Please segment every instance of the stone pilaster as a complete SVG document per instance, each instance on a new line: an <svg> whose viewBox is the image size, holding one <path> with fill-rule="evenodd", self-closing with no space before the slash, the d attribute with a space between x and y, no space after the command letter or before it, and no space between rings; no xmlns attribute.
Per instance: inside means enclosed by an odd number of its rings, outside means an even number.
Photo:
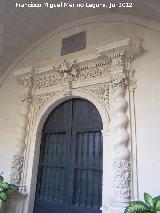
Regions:
<svg viewBox="0 0 160 213"><path fill-rule="evenodd" d="M32 100L32 94L33 82L33 78L31 75L27 75L20 78L21 81L19 82L23 83L23 87L24 91L23 90L22 106L22 110L20 116L20 121L19 125L17 129L17 138L14 156L13 159L11 166L11 173L10 175L11 183L18 185L22 184L21 183L21 176L23 171L24 159L24 154L23 156L26 146L25 141L27 134L27 128L29 120L29 116L30 108Z"/></svg>

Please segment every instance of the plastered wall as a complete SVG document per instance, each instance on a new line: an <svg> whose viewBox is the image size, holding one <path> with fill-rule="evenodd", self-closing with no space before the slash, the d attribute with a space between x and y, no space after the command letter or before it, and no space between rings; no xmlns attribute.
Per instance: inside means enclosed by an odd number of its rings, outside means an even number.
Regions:
<svg viewBox="0 0 160 213"><path fill-rule="evenodd" d="M38 67L52 63L62 62L65 59L71 59L76 58L94 53L96 48L110 42L118 41L127 38L132 37L141 38L145 50L143 54L134 61L133 65L135 69L135 76L137 80L137 87L134 94L135 100L136 130L137 153L138 159L138 187L140 198L142 199L144 191L148 192L155 196L160 194L159 180L160 180L160 115L160 32L160 28L157 28L158 24L155 24L151 29L148 25L147 21L143 20L143 25L133 18L132 23L127 23L127 17L126 22L122 21L103 21L83 21L63 27L46 37L43 41L36 44L34 48L30 49L12 70L23 68L32 65ZM5 80L4 80L0 89L0 172L4 170L4 175L8 181L9 179L10 167L16 143L16 133L18 126L20 117L21 105L22 86L18 83L17 83L12 71ZM86 49L81 51L64 56L60 56L61 44L62 38L85 30L87 31L87 42Z"/></svg>

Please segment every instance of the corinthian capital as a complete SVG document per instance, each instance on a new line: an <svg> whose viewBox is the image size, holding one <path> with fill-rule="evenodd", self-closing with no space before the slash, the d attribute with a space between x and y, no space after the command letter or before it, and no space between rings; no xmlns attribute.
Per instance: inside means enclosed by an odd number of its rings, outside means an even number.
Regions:
<svg viewBox="0 0 160 213"><path fill-rule="evenodd" d="M123 57L121 56L117 57L112 59L111 68L111 72L110 79L112 88L114 91L120 89L125 89L128 85L128 80L127 76L128 76L127 72L125 68L125 62Z"/></svg>
<svg viewBox="0 0 160 213"><path fill-rule="evenodd" d="M120 73L115 73L111 75L111 84L112 88L114 91L120 89L125 89L128 85L128 81L125 73L123 72L118 72Z"/></svg>

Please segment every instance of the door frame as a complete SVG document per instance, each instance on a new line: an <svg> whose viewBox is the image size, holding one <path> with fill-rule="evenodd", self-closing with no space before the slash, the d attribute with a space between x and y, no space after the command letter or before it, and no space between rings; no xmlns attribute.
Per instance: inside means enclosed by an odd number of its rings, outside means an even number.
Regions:
<svg viewBox="0 0 160 213"><path fill-rule="evenodd" d="M103 124L103 129L102 133L103 139L103 166L102 209L103 213L109 213L115 210L122 212L131 199L136 199L138 194L137 162L136 141L136 124L134 95L135 85L134 70L132 66L132 61L143 52L143 47L140 40L131 38L104 45L96 49L96 53L76 60L63 61L63 62L55 65L51 64L43 67L29 67L13 72L19 82L23 84L23 102L24 104L19 134L20 139L16 147L20 154L13 159L13 163L17 163L17 159L21 160L23 166L15 168L11 173L16 173L20 179L20 187L27 189L28 196L24 199L20 199L16 201L19 213L33 213L33 208L36 184L36 180L39 157L39 150L41 139L41 133L45 120L53 109L62 102L75 97L85 99L94 104L101 116ZM112 133L110 130L110 115L112 119ZM123 136L119 141L119 133ZM113 146L115 149L113 153Z"/></svg>
<svg viewBox="0 0 160 213"><path fill-rule="evenodd" d="M89 93L83 90L79 91L73 90L72 95L68 95L66 96L63 91L62 93L56 95L49 101L45 103L43 107L39 112L36 120L34 124L34 127L30 133L30 143L27 148L28 148L28 159L25 160L28 162L28 167L25 169L27 170L26 185L29 191L28 197L26 198L25 205L25 213L33 213L35 195L37 178L40 148L41 139L41 135L44 124L48 116L52 110L61 103L67 100L75 98L79 98L87 100L91 102L97 109L100 114L102 120L103 126L102 134L103 140L103 159L103 163L102 198L102 210L103 210L108 202L109 193L107 193L111 190L106 190L111 184L111 177L112 165L111 161L112 157L112 144L110 143L111 137L110 139L111 133L109 127L110 120L108 111L106 111L106 109L100 100L95 97ZM106 153L107 155L107 160L106 157ZM107 154L106 152L105 150L107 150Z"/></svg>

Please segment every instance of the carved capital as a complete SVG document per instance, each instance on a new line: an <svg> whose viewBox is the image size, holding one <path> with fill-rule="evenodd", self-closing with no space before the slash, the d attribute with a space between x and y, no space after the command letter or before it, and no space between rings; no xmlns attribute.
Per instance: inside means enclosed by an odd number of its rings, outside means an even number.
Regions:
<svg viewBox="0 0 160 213"><path fill-rule="evenodd" d="M127 59L123 56L119 56L117 57L116 57L112 59L111 68L110 78L111 84L113 91L115 91L121 89L126 89L126 88L128 85L128 68L127 70L128 66Z"/></svg>
<svg viewBox="0 0 160 213"><path fill-rule="evenodd" d="M111 85L113 90L115 91L121 89L126 89L126 88L128 85L128 80L126 74L122 71L123 72L113 73L111 75Z"/></svg>

